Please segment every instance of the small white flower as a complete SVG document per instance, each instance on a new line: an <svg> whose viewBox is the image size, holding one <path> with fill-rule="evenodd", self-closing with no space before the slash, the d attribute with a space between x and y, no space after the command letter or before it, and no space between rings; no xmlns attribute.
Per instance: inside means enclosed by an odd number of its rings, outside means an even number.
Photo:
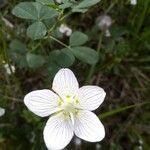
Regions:
<svg viewBox="0 0 150 150"><path fill-rule="evenodd" d="M143 142L141 138L139 141L140 146L141 145L143 145Z"/></svg>
<svg viewBox="0 0 150 150"><path fill-rule="evenodd" d="M112 24L112 20L110 16L106 15L102 15L98 17L96 21L98 26L101 30L102 31L103 31L106 37L110 37L111 35L109 29Z"/></svg>
<svg viewBox="0 0 150 150"><path fill-rule="evenodd" d="M110 29L110 27L112 24L112 20L110 16L106 15L102 15L98 17L96 23L97 21L97 24L102 31L105 30L107 30L109 27Z"/></svg>
<svg viewBox="0 0 150 150"><path fill-rule="evenodd" d="M49 150L58 150L62 149L68 145L73 137L74 133L78 137L84 140L91 142L96 142L100 141L104 138L105 134L105 130L102 124L99 119L92 111L98 108L104 100L106 94L104 90L97 86L84 86L80 88L77 80L73 72L69 69L60 69L55 76L53 81L52 88L53 91L46 89L33 91L26 95L24 99L24 102L28 109L34 113L39 116L44 117L51 115L47 122L43 132L45 144Z"/></svg>
<svg viewBox="0 0 150 150"><path fill-rule="evenodd" d="M74 141L76 146L80 146L82 142L81 139L80 139L76 137Z"/></svg>
<svg viewBox="0 0 150 150"><path fill-rule="evenodd" d="M107 29L105 32L105 36L108 37L112 36L111 35L110 31Z"/></svg>
<svg viewBox="0 0 150 150"><path fill-rule="evenodd" d="M137 0L130 0L131 5L136 5L137 4Z"/></svg>
<svg viewBox="0 0 150 150"><path fill-rule="evenodd" d="M143 147L142 146L138 146L138 150L143 150Z"/></svg>
<svg viewBox="0 0 150 150"><path fill-rule="evenodd" d="M100 150L101 148L101 146L98 142L96 145L96 150Z"/></svg>
<svg viewBox="0 0 150 150"><path fill-rule="evenodd" d="M4 67L6 71L7 74L10 75L12 75L10 74L15 72L15 67L12 65L11 64L9 68L9 66L8 64L5 64ZM11 70L10 68L11 67Z"/></svg>
<svg viewBox="0 0 150 150"><path fill-rule="evenodd" d="M72 33L72 29L67 26L68 25L62 24L61 25L59 28L59 31L67 36L70 36Z"/></svg>
<svg viewBox="0 0 150 150"><path fill-rule="evenodd" d="M4 115L5 113L5 109L4 109L0 107L0 117Z"/></svg>

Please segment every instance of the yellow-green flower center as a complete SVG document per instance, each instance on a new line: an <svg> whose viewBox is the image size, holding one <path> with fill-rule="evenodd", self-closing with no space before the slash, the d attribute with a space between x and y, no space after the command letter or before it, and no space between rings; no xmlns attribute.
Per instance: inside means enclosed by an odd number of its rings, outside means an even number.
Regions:
<svg viewBox="0 0 150 150"><path fill-rule="evenodd" d="M65 117L71 117L70 114L77 115L78 113L78 109L74 106L78 104L79 104L79 100L74 96L66 95L63 100L61 97L58 101L58 107L61 108Z"/></svg>

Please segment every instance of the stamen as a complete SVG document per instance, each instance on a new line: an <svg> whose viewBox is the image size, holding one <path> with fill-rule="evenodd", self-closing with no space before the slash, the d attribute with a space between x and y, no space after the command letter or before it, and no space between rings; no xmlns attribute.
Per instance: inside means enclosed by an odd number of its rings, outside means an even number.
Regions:
<svg viewBox="0 0 150 150"><path fill-rule="evenodd" d="M63 101L60 97L60 99L58 99L58 106L61 107L63 103Z"/></svg>
<svg viewBox="0 0 150 150"><path fill-rule="evenodd" d="M79 104L79 100L77 98L75 101L75 104Z"/></svg>
<svg viewBox="0 0 150 150"><path fill-rule="evenodd" d="M74 120L73 113L70 113L70 117L73 124L74 126Z"/></svg>
<svg viewBox="0 0 150 150"><path fill-rule="evenodd" d="M66 98L70 98L71 96L70 95L66 95Z"/></svg>

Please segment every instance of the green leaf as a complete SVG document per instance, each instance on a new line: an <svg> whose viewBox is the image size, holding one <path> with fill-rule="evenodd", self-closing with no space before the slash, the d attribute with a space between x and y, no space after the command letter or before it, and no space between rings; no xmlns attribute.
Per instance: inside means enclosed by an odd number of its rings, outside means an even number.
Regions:
<svg viewBox="0 0 150 150"><path fill-rule="evenodd" d="M59 66L57 66L59 65L53 62L52 62L50 63L49 63L47 68L48 74L48 76L52 79L61 67Z"/></svg>
<svg viewBox="0 0 150 150"><path fill-rule="evenodd" d="M52 0L35 0L38 2L46 5L53 4L54 4L54 1Z"/></svg>
<svg viewBox="0 0 150 150"><path fill-rule="evenodd" d="M35 20L38 19L36 7L34 6L32 2L22 2L20 3L14 7L13 11L12 9L12 14L20 18L27 19L31 19Z"/></svg>
<svg viewBox="0 0 150 150"><path fill-rule="evenodd" d="M85 34L81 32L77 31L73 33L70 38L70 45L73 46L79 46L85 44L88 40L88 36Z"/></svg>
<svg viewBox="0 0 150 150"><path fill-rule="evenodd" d="M26 46L25 44L24 44L20 41L16 39L12 41L11 42L9 46L9 49L7 51L9 56L18 67L23 68L27 67L27 63L25 55L27 51Z"/></svg>
<svg viewBox="0 0 150 150"><path fill-rule="evenodd" d="M78 8L74 8L73 7L72 12L84 13L89 9L82 9Z"/></svg>
<svg viewBox="0 0 150 150"><path fill-rule="evenodd" d="M10 50L13 52L22 54L26 53L26 45L20 41L16 39L12 41L11 42L9 46Z"/></svg>
<svg viewBox="0 0 150 150"><path fill-rule="evenodd" d="M58 66L63 67L68 67L72 65L74 63L75 59L75 58L72 52L68 49L63 49L61 50L55 50L50 53L50 57L52 61L56 63Z"/></svg>
<svg viewBox="0 0 150 150"><path fill-rule="evenodd" d="M66 3L64 3L59 6L59 8L64 9L68 8L74 5L72 4L74 3L68 2Z"/></svg>
<svg viewBox="0 0 150 150"><path fill-rule="evenodd" d="M27 28L27 36L34 40L43 38L46 34L46 26L41 22L36 22L34 23Z"/></svg>
<svg viewBox="0 0 150 150"><path fill-rule="evenodd" d="M79 6L78 4L75 8L79 8L77 9L81 8L79 9L90 7L98 3L99 2L101 1L99 0L83 0L80 4L79 2Z"/></svg>
<svg viewBox="0 0 150 150"><path fill-rule="evenodd" d="M73 65L73 64L75 60L75 58L72 52L68 49L62 49L60 52L60 53L57 58L57 63L62 67L68 67L72 65Z"/></svg>
<svg viewBox="0 0 150 150"><path fill-rule="evenodd" d="M92 65L97 63L98 59L99 59L98 54L95 50L88 47L83 47L79 46L81 47L76 47L72 48L72 51L76 58L77 58L83 62L87 63Z"/></svg>
<svg viewBox="0 0 150 150"><path fill-rule="evenodd" d="M26 57L22 54L17 53L13 52L9 52L11 53L8 52L8 53L9 56L16 65L21 68L24 68L28 66L26 59Z"/></svg>
<svg viewBox="0 0 150 150"><path fill-rule="evenodd" d="M26 19L39 20L49 19L57 15L58 14L57 11L47 6L40 4L42 3L34 2L22 2L20 3L14 7L13 11L12 9L12 14L20 18Z"/></svg>
<svg viewBox="0 0 150 150"><path fill-rule="evenodd" d="M45 60L43 56L29 53L26 55L27 62L30 68L36 68L40 67L44 64Z"/></svg>

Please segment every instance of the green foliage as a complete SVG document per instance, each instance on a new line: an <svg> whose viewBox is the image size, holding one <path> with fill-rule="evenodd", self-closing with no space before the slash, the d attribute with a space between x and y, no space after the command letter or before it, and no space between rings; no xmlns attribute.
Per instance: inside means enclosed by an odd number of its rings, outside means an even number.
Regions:
<svg viewBox="0 0 150 150"><path fill-rule="evenodd" d="M37 2L48 5L53 4L54 4L54 0L36 0Z"/></svg>
<svg viewBox="0 0 150 150"><path fill-rule="evenodd" d="M81 32L77 31L73 33L70 38L70 46L79 46L85 44L88 40L88 36L85 34Z"/></svg>
<svg viewBox="0 0 150 150"><path fill-rule="evenodd" d="M59 66L63 68L63 67L67 67L71 66L74 62L75 61L75 57L73 55L71 51L65 48L66 49L59 50L55 50L50 53L50 59L54 62Z"/></svg>
<svg viewBox="0 0 150 150"><path fill-rule="evenodd" d="M49 19L52 18L57 15L57 13L54 9L50 8L47 6L45 6L37 2L22 2L20 3L14 7L13 11L12 12L14 15L20 18L26 19L30 19L34 20L41 21L45 19Z"/></svg>
<svg viewBox="0 0 150 150"><path fill-rule="evenodd" d="M26 45L24 44L20 41L15 39L14 41L13 39L9 46L9 49L7 50L8 54L10 57L14 62L15 63L20 67L22 68L27 67L26 55L25 57L27 50Z"/></svg>
<svg viewBox="0 0 150 150"><path fill-rule="evenodd" d="M29 67L34 68L41 67L44 63L45 61L43 56L30 53L29 52L26 56L27 62L29 66Z"/></svg>
<svg viewBox="0 0 150 150"><path fill-rule="evenodd" d="M81 61L85 63L87 63L93 65L91 64L96 64L99 58L98 55L98 53L94 50L88 47L83 47L79 46L81 47L74 47L72 51L75 56Z"/></svg>
<svg viewBox="0 0 150 150"><path fill-rule="evenodd" d="M89 0L83 0L82 2L78 4L75 8L80 9L87 8L92 6L100 2L100 0L91 0L93 1Z"/></svg>
<svg viewBox="0 0 150 150"><path fill-rule="evenodd" d="M15 40L12 41L9 46L11 50L13 53L17 53L24 54L26 52L26 48L25 44L24 44L20 41L15 39Z"/></svg>
<svg viewBox="0 0 150 150"><path fill-rule="evenodd" d="M27 36L34 40L40 39L46 35L46 27L42 22L38 21L36 22L33 23L33 24L28 27L27 32Z"/></svg>
<svg viewBox="0 0 150 150"><path fill-rule="evenodd" d="M90 7L100 2L100 0L82 0L80 3L73 7L72 11L75 12L82 12L83 13L87 11L89 7Z"/></svg>
<svg viewBox="0 0 150 150"><path fill-rule="evenodd" d="M46 27L42 21L49 19L51 19L57 16L58 15L57 11L52 8L49 7L41 4L42 3L36 2L22 2L17 5L16 5L12 11L12 14L16 16L17 17L25 19L30 19L36 21L33 24L28 27L27 32L28 37L29 37L34 40L40 39L44 37L45 36L47 31L46 28Z"/></svg>

